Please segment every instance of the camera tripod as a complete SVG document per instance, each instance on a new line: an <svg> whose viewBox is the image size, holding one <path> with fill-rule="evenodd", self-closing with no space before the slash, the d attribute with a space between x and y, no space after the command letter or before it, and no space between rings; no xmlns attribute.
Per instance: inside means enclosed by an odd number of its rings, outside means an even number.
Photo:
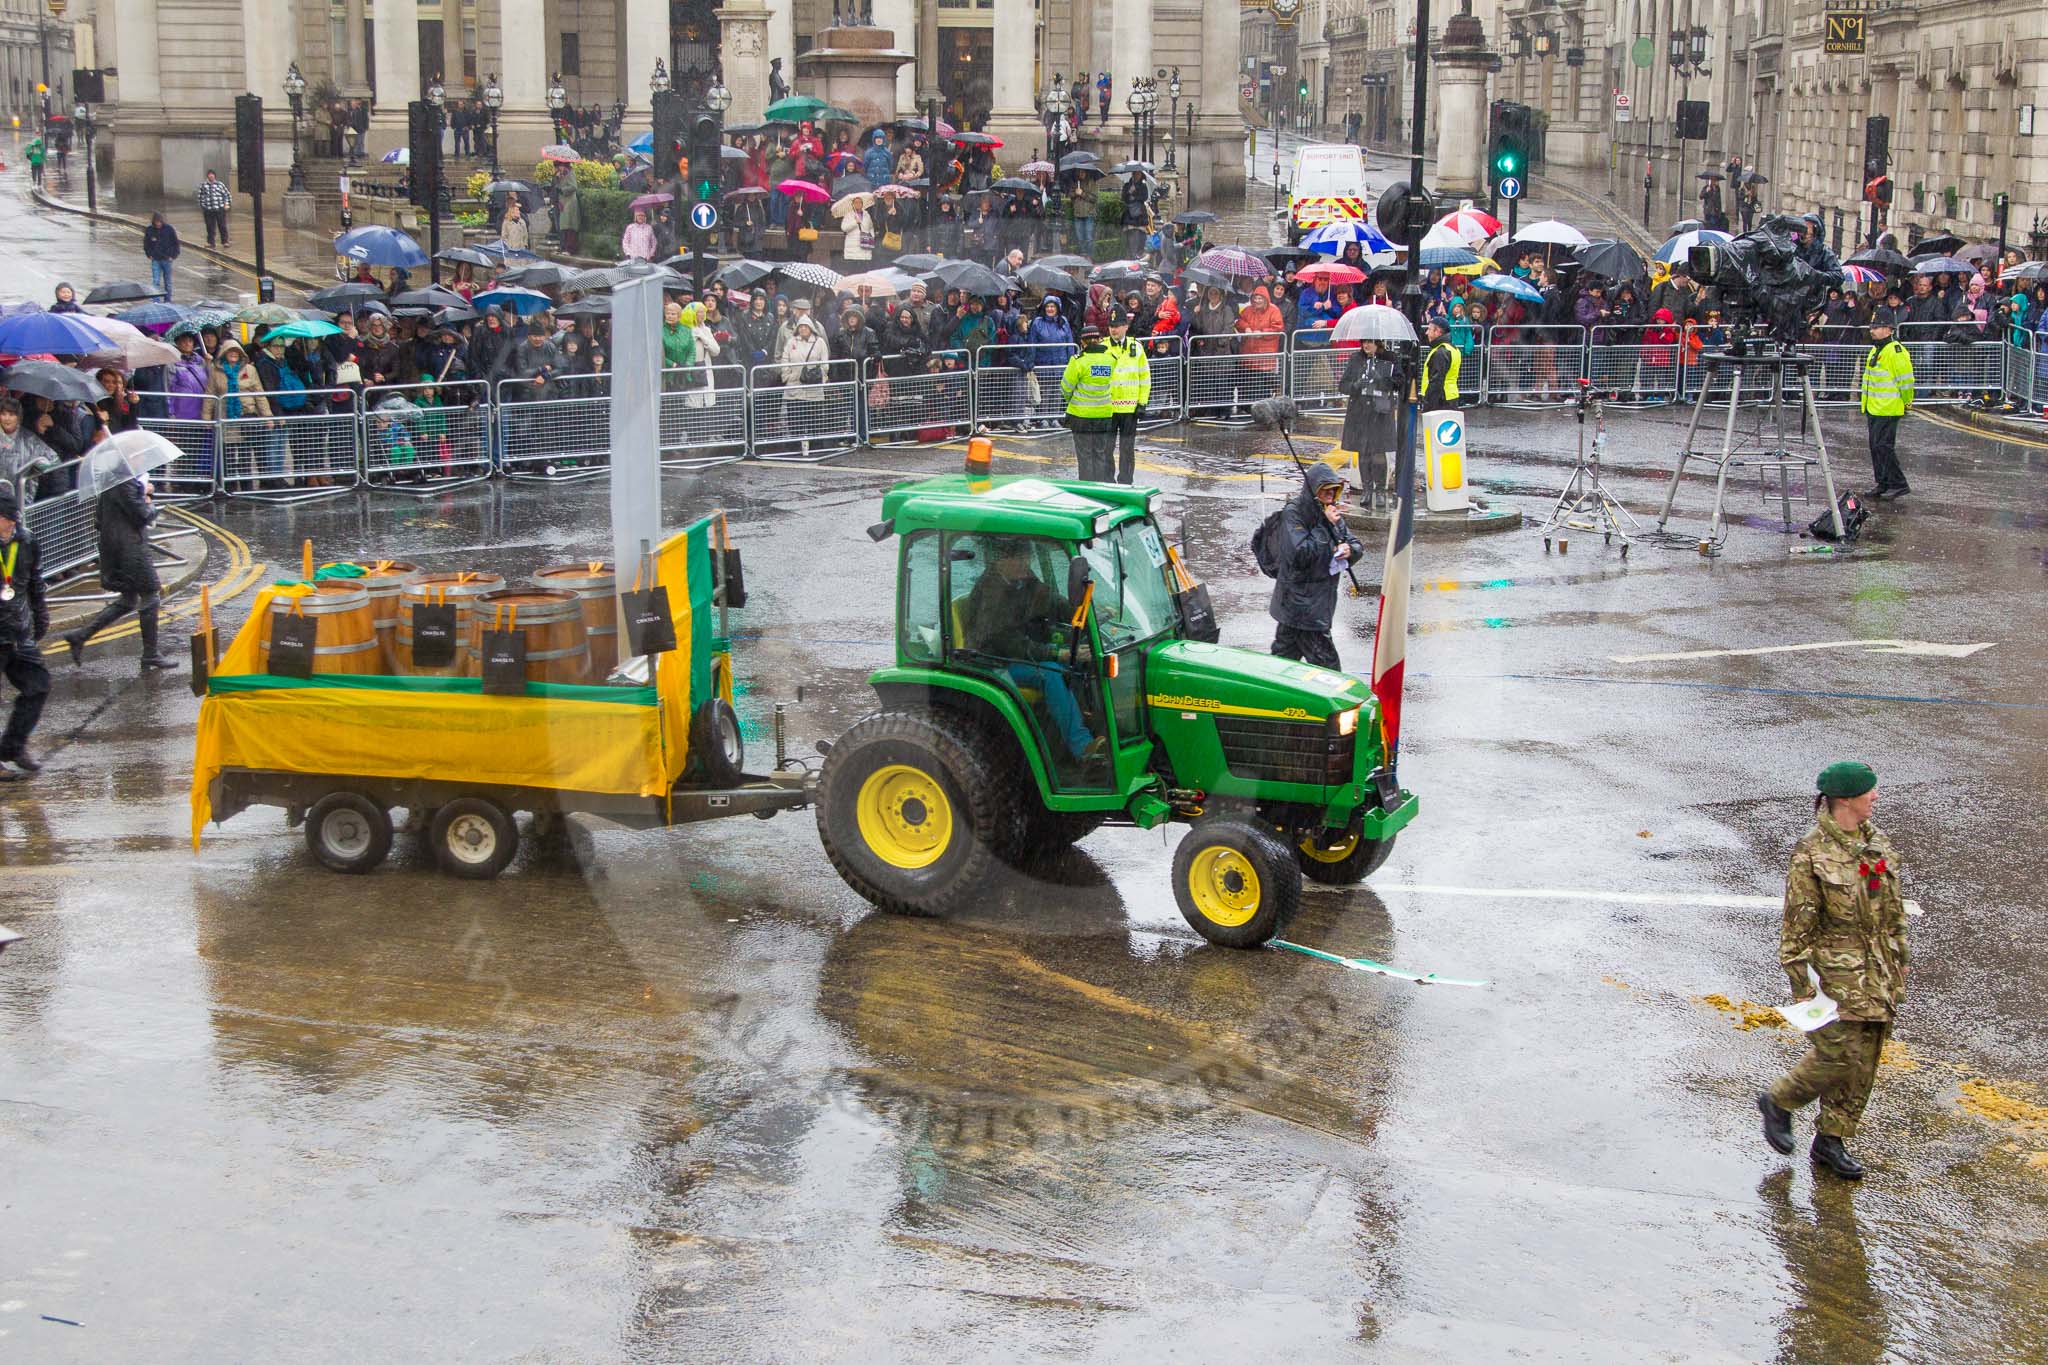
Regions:
<svg viewBox="0 0 2048 1365"><path fill-rule="evenodd" d="M1602 534L1605 545L1620 537L1622 559L1626 559L1635 535L1641 534L1639 524L1603 483L1600 467L1606 444L1604 404L1592 394L1590 381L1581 378L1577 409L1579 427L1578 450L1574 471L1546 521L1539 527L1548 553L1555 538L1561 552L1568 549L1568 539L1559 533L1572 530ZM1594 417L1594 432L1589 452L1586 437L1586 424L1589 407Z"/></svg>
<svg viewBox="0 0 2048 1365"><path fill-rule="evenodd" d="M1671 548L1696 548L1701 555L1717 555L1726 541L1724 510L1730 470L1757 469L1760 480L1776 474L1785 530L1793 529L1789 475L1796 469L1804 480L1811 467L1819 466L1837 536L1845 535L1832 469L1818 417L1811 371L1816 358L1774 348L1766 350L1735 350L1703 356L1706 372L1658 518L1655 537ZM1706 534L1701 537L1689 537L1666 530L1687 464L1696 459L1715 465L1717 472L1715 495ZM1768 398L1754 429L1738 442L1737 423L1742 407L1746 377L1766 387ZM1708 405L1724 401L1727 412L1718 452L1695 446ZM1796 403L1800 423L1789 441L1786 426L1787 403ZM1723 400L1714 399L1715 382L1726 375L1729 387ZM1788 380L1797 386L1796 396L1786 394Z"/></svg>

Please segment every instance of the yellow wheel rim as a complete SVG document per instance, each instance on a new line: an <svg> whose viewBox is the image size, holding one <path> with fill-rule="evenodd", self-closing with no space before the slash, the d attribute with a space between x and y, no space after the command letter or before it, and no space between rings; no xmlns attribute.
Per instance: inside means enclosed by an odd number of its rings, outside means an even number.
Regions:
<svg viewBox="0 0 2048 1365"><path fill-rule="evenodd" d="M914 870L925 868L941 858L952 842L953 818L950 803L940 782L925 772L909 765L893 764L878 769L863 781L856 802L858 828L867 847L883 862L897 869Z"/></svg>
<svg viewBox="0 0 2048 1365"><path fill-rule="evenodd" d="M1360 838L1356 831L1351 831L1338 844L1328 847L1318 844L1314 836L1305 837L1298 846L1303 855L1318 863L1333 864L1341 862L1355 852Z"/></svg>
<svg viewBox="0 0 2048 1365"><path fill-rule="evenodd" d="M1196 908L1204 917L1221 926L1234 927L1249 922L1261 904L1261 885L1257 872L1250 860L1233 848L1218 845L1203 849L1193 858L1188 874L1190 894Z"/></svg>

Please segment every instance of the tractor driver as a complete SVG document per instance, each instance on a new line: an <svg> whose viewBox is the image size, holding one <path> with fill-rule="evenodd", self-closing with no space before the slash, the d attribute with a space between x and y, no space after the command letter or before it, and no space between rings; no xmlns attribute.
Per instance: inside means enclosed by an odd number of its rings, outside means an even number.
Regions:
<svg viewBox="0 0 2048 1365"><path fill-rule="evenodd" d="M1097 757L1106 745L1101 738L1091 736L1063 670L1055 662L1059 650L1051 640L1051 626L1062 619L1061 603L1053 591L1032 569L1030 541L1011 537L994 540L989 552L993 562L970 591L961 617L967 648L1002 659L1006 672L1016 686L1037 688L1070 756L1077 761Z"/></svg>

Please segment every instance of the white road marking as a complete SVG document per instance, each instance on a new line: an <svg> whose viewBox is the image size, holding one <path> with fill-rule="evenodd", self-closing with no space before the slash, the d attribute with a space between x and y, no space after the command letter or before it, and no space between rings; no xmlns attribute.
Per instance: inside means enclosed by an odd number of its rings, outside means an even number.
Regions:
<svg viewBox="0 0 2048 1365"><path fill-rule="evenodd" d="M1782 897L1717 893L1685 893L1631 892L1551 888L1500 888L1460 887L1430 884L1369 882L1368 886L1379 892L1397 892L1477 898L1561 901L1598 901L1621 904L1691 906L1713 908L1753 909L1782 907ZM1911 916L1923 915L1923 907L1915 900L1904 900L1905 912Z"/></svg>
<svg viewBox="0 0 2048 1365"><path fill-rule="evenodd" d="M1995 642L1956 644L1890 639L1846 640L1747 648L1685 651L1610 657L1614 663L1639 663L1727 657L1750 657L1776 653L1850 649L1867 653L1906 656L1964 658L1995 646Z"/></svg>

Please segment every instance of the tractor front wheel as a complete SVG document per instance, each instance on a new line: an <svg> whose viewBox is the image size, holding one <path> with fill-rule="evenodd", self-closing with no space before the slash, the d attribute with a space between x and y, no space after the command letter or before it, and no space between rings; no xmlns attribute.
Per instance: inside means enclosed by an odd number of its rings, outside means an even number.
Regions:
<svg viewBox="0 0 2048 1365"><path fill-rule="evenodd" d="M833 866L853 889L882 910L935 917L963 908L984 895L1000 849L1014 842L1000 827L1017 794L1001 790L1001 771L978 732L939 713L882 713L859 722L831 747L821 772L816 819L822 843Z"/></svg>
<svg viewBox="0 0 2048 1365"><path fill-rule="evenodd" d="M1365 838L1355 828L1334 837L1332 831L1323 830L1304 835L1296 846L1302 871L1308 879L1327 885L1354 885L1363 880L1382 865L1390 855L1395 841L1393 837L1375 840Z"/></svg>
<svg viewBox="0 0 2048 1365"><path fill-rule="evenodd" d="M1265 828L1243 821L1224 818L1201 821L1180 843L1173 861L1174 892L1179 908L1191 926L1207 940L1222 947L1258 948L1284 931L1300 905L1303 877L1294 852L1282 838Z"/></svg>

